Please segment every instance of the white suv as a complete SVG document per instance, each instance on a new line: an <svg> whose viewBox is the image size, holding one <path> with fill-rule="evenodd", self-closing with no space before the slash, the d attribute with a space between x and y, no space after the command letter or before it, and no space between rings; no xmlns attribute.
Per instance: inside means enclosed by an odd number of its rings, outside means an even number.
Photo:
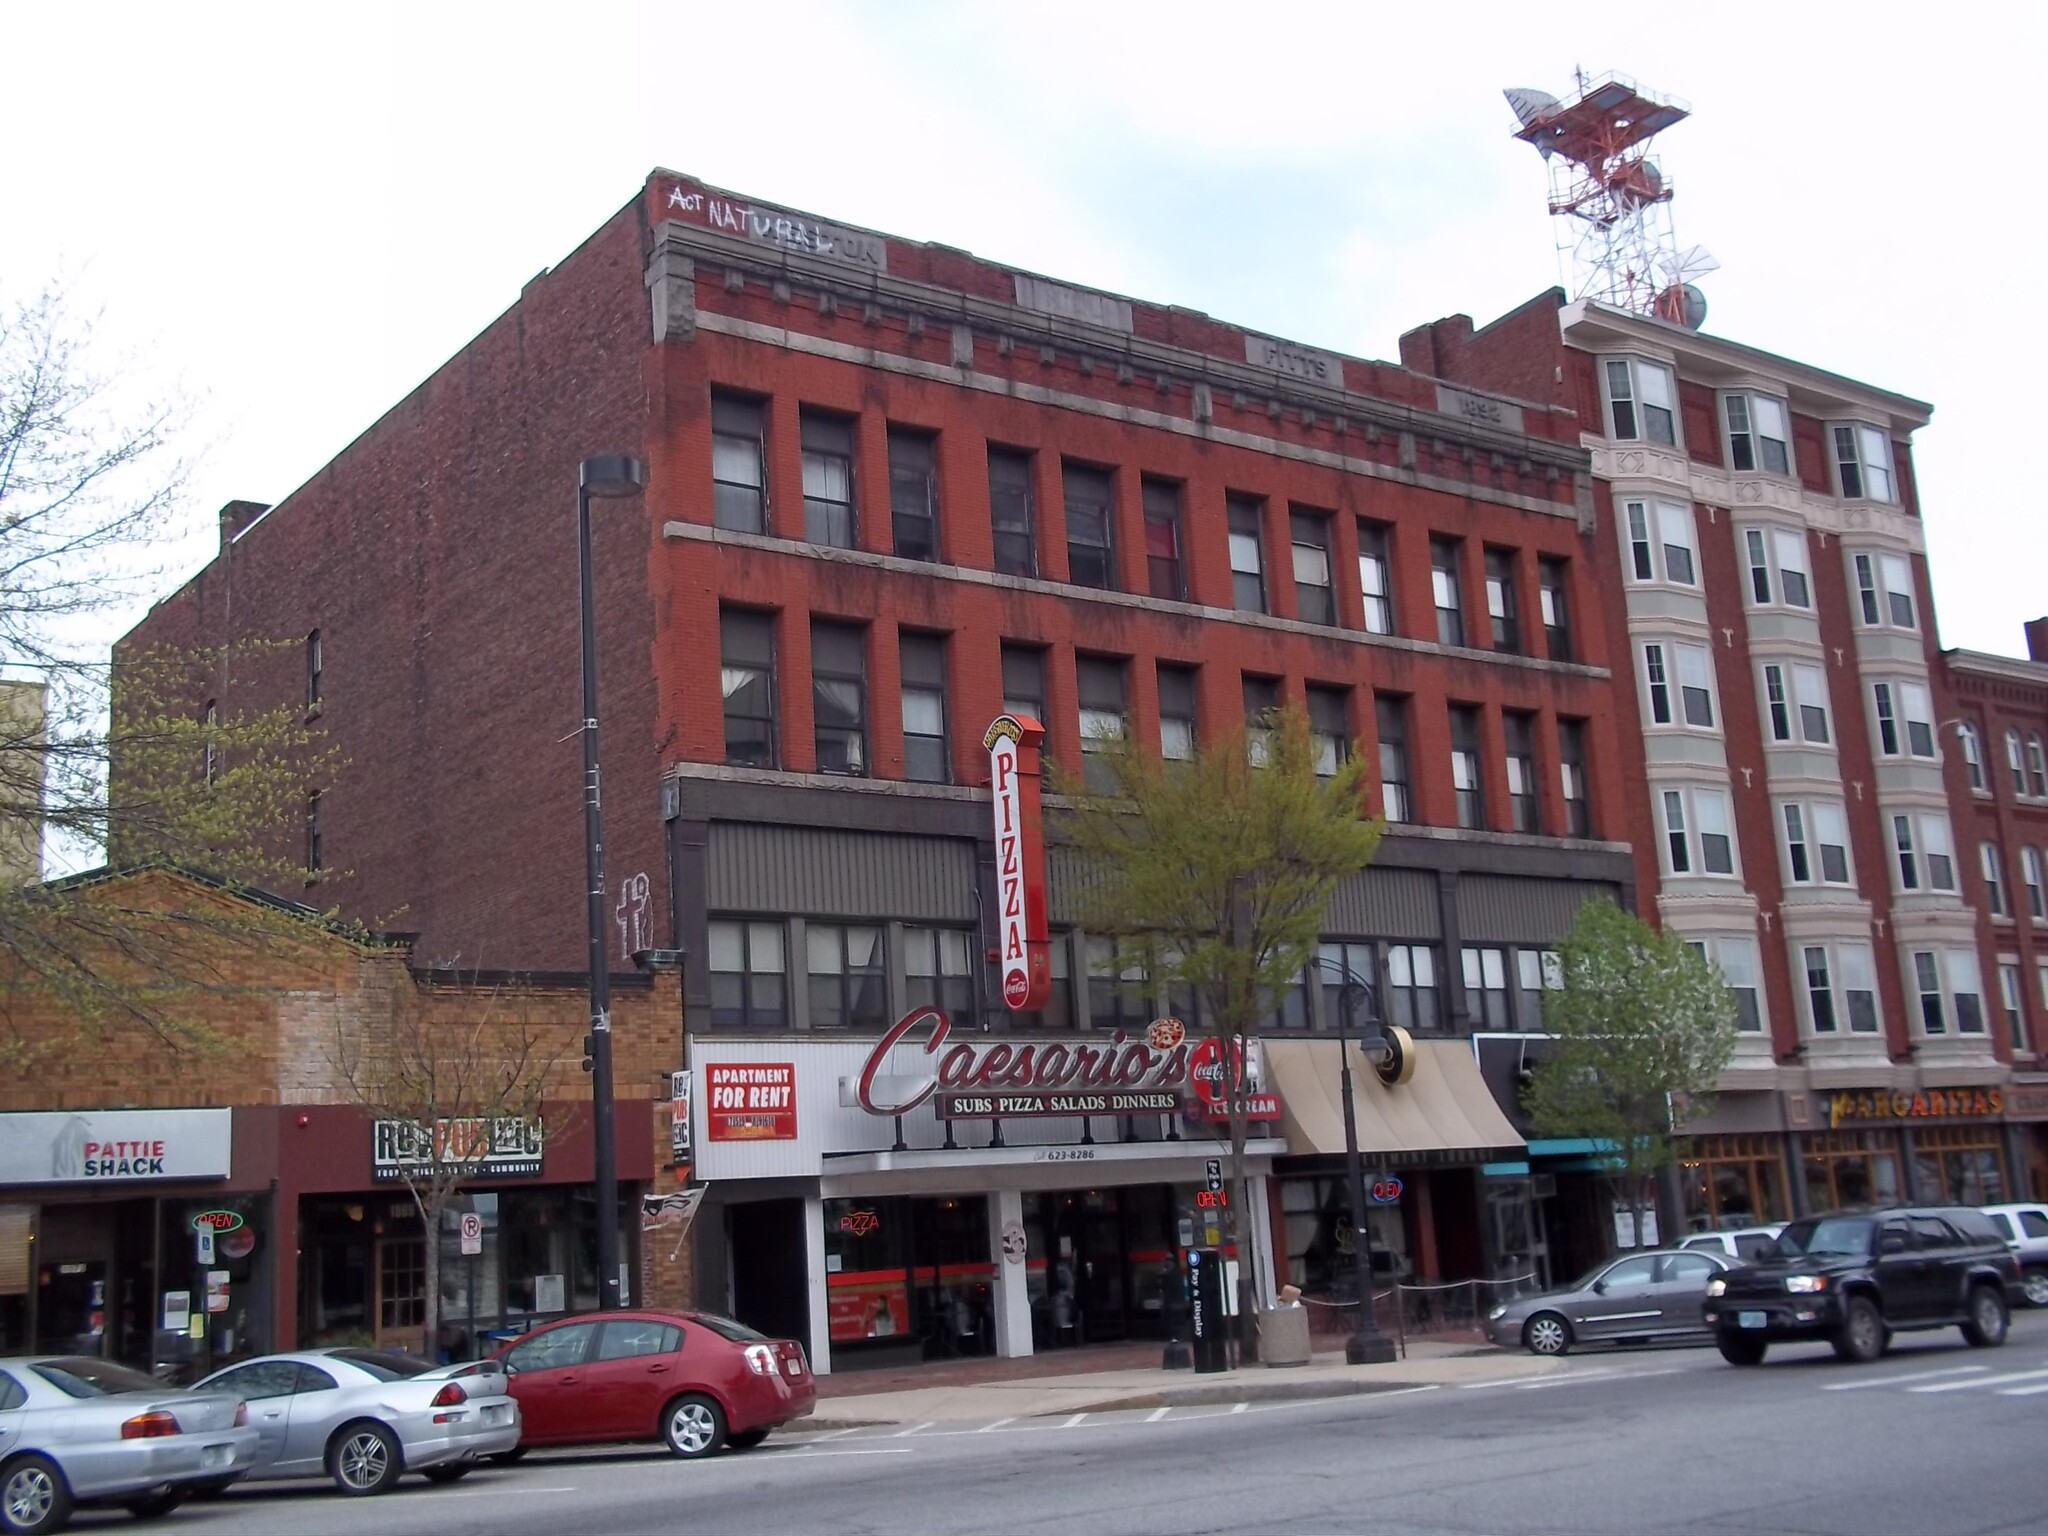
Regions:
<svg viewBox="0 0 2048 1536"><path fill-rule="evenodd" d="M2048 1205L2033 1203L2015 1203L1981 1207L1998 1229L2019 1262L2022 1276L2021 1288L2029 1304L2036 1307L2048 1306Z"/></svg>
<svg viewBox="0 0 2048 1536"><path fill-rule="evenodd" d="M1774 1253L1776 1236L1783 1230L1783 1224L1693 1234L1683 1239L1677 1246L1687 1250L1701 1250L1722 1255L1740 1265L1768 1260Z"/></svg>

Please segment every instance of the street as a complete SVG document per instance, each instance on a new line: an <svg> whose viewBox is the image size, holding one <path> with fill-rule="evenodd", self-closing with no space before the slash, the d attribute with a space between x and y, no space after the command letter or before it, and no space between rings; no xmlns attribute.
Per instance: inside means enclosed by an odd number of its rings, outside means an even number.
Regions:
<svg viewBox="0 0 2048 1536"><path fill-rule="evenodd" d="M516 1468L483 1470L447 1489L409 1479L393 1494L363 1504L320 1485L263 1484L176 1512L162 1528L180 1533L321 1536L602 1532L744 1536L789 1531L885 1536L906 1532L1058 1533L1373 1532L1377 1536L1629 1536L1653 1530L1695 1536L1944 1536L2048 1531L2048 1500L2037 1462L2048 1420L2048 1313L2019 1313L2004 1349L1967 1349L1953 1330L1906 1336L1874 1367L1841 1365L1824 1346L1777 1347L1761 1369L1729 1368L1711 1348L1573 1356L1561 1375L1421 1387L1344 1399L1152 1409L777 1436L758 1450L682 1465L655 1449L534 1455ZM78 1529L126 1527L126 1515L81 1515Z"/></svg>

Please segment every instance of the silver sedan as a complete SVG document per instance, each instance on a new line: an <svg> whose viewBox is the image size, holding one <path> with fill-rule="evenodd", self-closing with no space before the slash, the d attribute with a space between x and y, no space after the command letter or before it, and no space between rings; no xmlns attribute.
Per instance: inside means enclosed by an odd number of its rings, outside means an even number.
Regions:
<svg viewBox="0 0 2048 1536"><path fill-rule="evenodd" d="M1636 1252L1605 1263L1569 1286L1536 1295L1515 1298L1492 1309L1486 1321L1487 1336L1495 1345L1524 1347L1540 1355L1559 1355L1579 1344L1626 1343L1712 1342L1702 1316L1707 1283L1734 1262L1712 1251Z"/></svg>
<svg viewBox="0 0 2048 1536"><path fill-rule="evenodd" d="M386 1491L405 1472L419 1472L432 1482L453 1482L481 1460L514 1451L521 1435L521 1414L502 1366L493 1360L438 1367L397 1352L344 1348L270 1355L240 1363L203 1380L198 1387L228 1392L245 1401L261 1443L252 1479L330 1477L345 1494L366 1495Z"/></svg>
<svg viewBox="0 0 2048 1536"><path fill-rule="evenodd" d="M98 1358L47 1356L0 1359L0 1530L30 1536L61 1530L78 1505L118 1505L143 1518L164 1514L202 1487L230 1483L254 1465L259 1436L246 1422L243 1405L231 1392L188 1391L168 1386L134 1369Z"/></svg>

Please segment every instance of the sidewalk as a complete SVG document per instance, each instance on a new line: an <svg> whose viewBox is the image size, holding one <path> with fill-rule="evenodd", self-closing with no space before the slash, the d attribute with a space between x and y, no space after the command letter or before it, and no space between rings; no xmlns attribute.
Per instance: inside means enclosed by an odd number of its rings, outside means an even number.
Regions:
<svg viewBox="0 0 2048 1536"><path fill-rule="evenodd" d="M1247 1368L1203 1375L1158 1368L1159 1345L1147 1346L1150 1365L1121 1363L1066 1374L1025 1374L1048 1359L976 1362L980 1379L965 1379L961 1367L938 1366L886 1373L871 1384L860 1372L821 1379L820 1401L813 1416L789 1426L789 1431L826 1431L866 1425L917 1424L1164 1407L1314 1398L1554 1374L1569 1368L1565 1361L1461 1342L1411 1340L1407 1359L1382 1365L1348 1366L1340 1350L1316 1353L1307 1366ZM1120 1347L1102 1354L1126 1357L1131 1349Z"/></svg>

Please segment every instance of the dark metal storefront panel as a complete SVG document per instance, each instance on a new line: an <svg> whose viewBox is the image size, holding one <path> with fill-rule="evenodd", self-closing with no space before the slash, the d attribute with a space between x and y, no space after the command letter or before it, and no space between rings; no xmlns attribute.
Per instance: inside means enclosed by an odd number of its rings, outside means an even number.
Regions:
<svg viewBox="0 0 2048 1536"><path fill-rule="evenodd" d="M1599 896L1616 897L1618 893L1609 888L1569 881L1533 879L1468 872L1458 879L1457 908L1462 941L1468 944L1503 943L1550 945L1562 939L1571 926L1580 905Z"/></svg>
<svg viewBox="0 0 2048 1536"><path fill-rule="evenodd" d="M707 905L713 912L801 913L822 916L879 917L958 923L974 912L975 844L961 839L885 835L827 829L713 822L709 829L707 852Z"/></svg>
<svg viewBox="0 0 2048 1536"><path fill-rule="evenodd" d="M1442 937L1437 878L1433 871L1372 867L1342 882L1332 899L1326 930L1332 934L1389 939L1433 939Z"/></svg>

